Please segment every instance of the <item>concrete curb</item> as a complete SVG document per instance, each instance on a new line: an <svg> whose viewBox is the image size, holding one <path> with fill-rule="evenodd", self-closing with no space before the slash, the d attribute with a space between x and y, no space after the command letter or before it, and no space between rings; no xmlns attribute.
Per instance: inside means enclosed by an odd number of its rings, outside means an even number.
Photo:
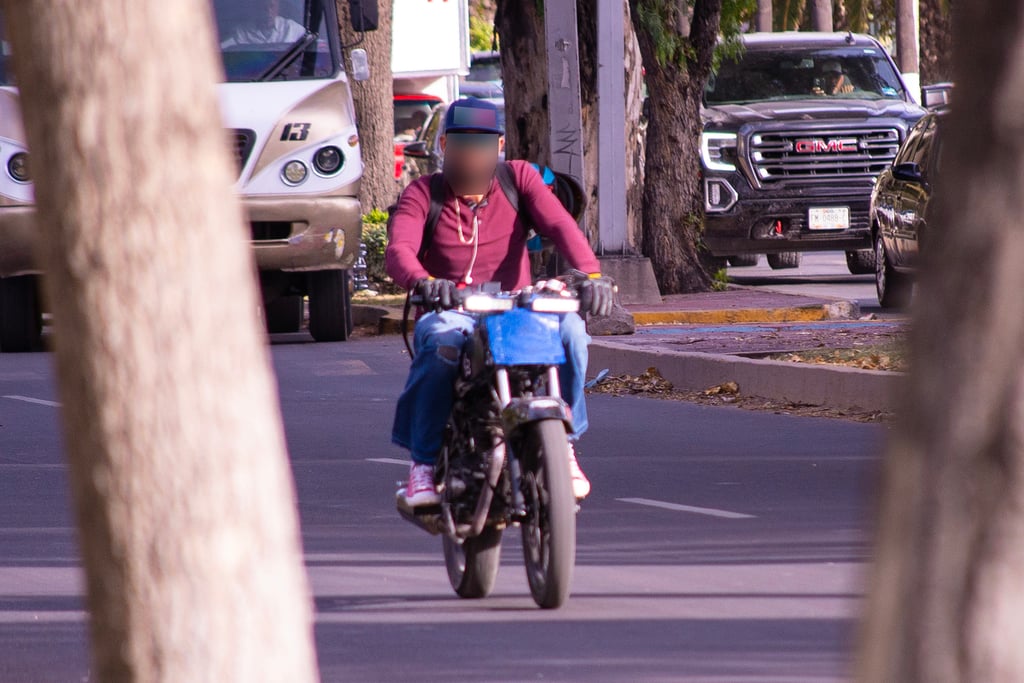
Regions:
<svg viewBox="0 0 1024 683"><path fill-rule="evenodd" d="M684 391L699 391L731 381L739 385L741 395L753 396L799 404L858 411L891 410L895 408L896 388L903 378L903 373L866 370L852 368L744 358L730 355L640 349L621 342L599 339L590 346L590 373L606 368L613 374L639 375L653 366L677 389Z"/></svg>

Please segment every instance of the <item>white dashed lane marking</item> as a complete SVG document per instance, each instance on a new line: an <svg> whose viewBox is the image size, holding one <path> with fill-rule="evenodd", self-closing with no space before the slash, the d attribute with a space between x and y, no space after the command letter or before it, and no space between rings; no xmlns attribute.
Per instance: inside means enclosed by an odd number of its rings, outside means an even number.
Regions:
<svg viewBox="0 0 1024 683"><path fill-rule="evenodd" d="M684 512L728 519L750 519L756 517L753 515L725 510L684 505L674 503L643 498L619 498L615 500L621 502L651 507L680 512Z"/></svg>
<svg viewBox="0 0 1024 683"><path fill-rule="evenodd" d="M56 408L60 408L61 404L58 402L47 400L23 396L17 395L8 395L3 397L6 399Z"/></svg>

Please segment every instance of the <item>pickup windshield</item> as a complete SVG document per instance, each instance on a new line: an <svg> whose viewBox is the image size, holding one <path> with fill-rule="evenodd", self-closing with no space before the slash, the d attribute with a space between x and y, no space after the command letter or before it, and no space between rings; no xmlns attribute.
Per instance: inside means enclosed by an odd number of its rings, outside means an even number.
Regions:
<svg viewBox="0 0 1024 683"><path fill-rule="evenodd" d="M717 73L711 77L705 91L705 105L739 104L816 98L874 100L886 99L905 100L904 88L893 66L882 50L874 47L852 47L817 49L795 48L771 49L748 49L736 60L724 59Z"/></svg>
<svg viewBox="0 0 1024 683"><path fill-rule="evenodd" d="M330 16L325 14L324 3L334 0L212 0L224 68L227 82L241 82L261 80L296 80L334 77L338 68L331 42L339 27L326 25Z"/></svg>

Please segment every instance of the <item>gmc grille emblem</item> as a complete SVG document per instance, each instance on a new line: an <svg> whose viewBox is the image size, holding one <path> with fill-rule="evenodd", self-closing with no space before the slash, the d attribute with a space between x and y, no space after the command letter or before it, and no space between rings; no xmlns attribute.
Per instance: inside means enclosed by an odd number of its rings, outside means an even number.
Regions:
<svg viewBox="0 0 1024 683"><path fill-rule="evenodd" d="M804 139L795 141L795 151L801 154L824 153L845 153L858 151L858 140L855 138L837 138L825 139L818 138L814 139Z"/></svg>

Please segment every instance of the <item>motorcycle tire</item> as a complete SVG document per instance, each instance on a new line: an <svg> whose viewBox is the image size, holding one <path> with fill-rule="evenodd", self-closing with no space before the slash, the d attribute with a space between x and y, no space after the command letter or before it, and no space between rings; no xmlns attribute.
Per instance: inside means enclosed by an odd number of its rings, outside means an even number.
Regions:
<svg viewBox="0 0 1024 683"><path fill-rule="evenodd" d="M443 537L443 546L445 562L450 583L457 595L465 599L478 599L486 597L493 590L500 563L502 531L493 527L485 527L479 536L470 538L459 544L447 536Z"/></svg>
<svg viewBox="0 0 1024 683"><path fill-rule="evenodd" d="M569 465L568 443L564 423L558 420L541 420L524 427L523 461L524 465L523 485L529 518L522 523L524 559L527 577L533 599L538 606L545 609L562 607L569 595L576 550L576 503L573 493Z"/></svg>

